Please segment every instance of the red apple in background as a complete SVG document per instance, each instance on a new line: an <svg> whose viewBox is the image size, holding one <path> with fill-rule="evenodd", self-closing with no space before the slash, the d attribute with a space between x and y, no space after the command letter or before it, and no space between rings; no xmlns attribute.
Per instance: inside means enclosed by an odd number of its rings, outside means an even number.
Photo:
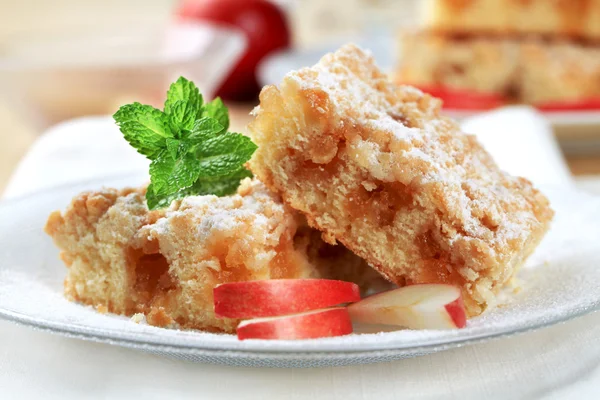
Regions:
<svg viewBox="0 0 600 400"><path fill-rule="evenodd" d="M352 324L346 308L331 308L327 309L315 310L299 314L277 317L260 318L251 320L243 321L237 326L237 335L239 340L250 339L283 339L283 340L306 339L347 335L353 332Z"/></svg>
<svg viewBox="0 0 600 400"><path fill-rule="evenodd" d="M255 72L258 64L264 57L275 50L288 48L290 44L290 35L287 22L283 13L276 5L266 0L183 0L177 14L183 19L200 20L226 25L240 29L246 34L248 49L231 74L218 90L216 94L221 97L228 100L247 101L254 100L260 91Z"/></svg>
<svg viewBox="0 0 600 400"><path fill-rule="evenodd" d="M259 317L277 316L296 313L328 307L360 300L359 287L354 283L336 280L318 279L275 279L270 280L244 281L227 283L216 286L214 290L214 307L216 316L222 318L230 318L243 319Z"/></svg>
<svg viewBox="0 0 600 400"><path fill-rule="evenodd" d="M455 286L444 284L416 284L376 294L348 306L348 311L353 322L373 324L396 325L413 329L451 329L462 328L466 326L466 314L460 289Z"/></svg>

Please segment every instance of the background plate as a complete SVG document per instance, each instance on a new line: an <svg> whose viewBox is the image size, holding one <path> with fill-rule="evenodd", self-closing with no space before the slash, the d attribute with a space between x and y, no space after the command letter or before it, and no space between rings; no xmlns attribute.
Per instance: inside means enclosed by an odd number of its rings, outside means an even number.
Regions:
<svg viewBox="0 0 600 400"><path fill-rule="evenodd" d="M502 306L471 320L466 329L450 331L425 330L421 331L402 330L386 332L356 334L344 337L296 341L239 341L232 335L163 329L132 322L126 317L98 313L91 308L68 302L62 297L62 282L66 269L57 258L58 251L42 230L48 214L55 209L64 209L72 196L81 191L96 189L103 185L118 187L142 184L144 176L127 176L68 186L5 202L0 205L0 240L3 245L0 251L0 317L48 331L74 337L108 343L188 360L236 365L305 367L386 361L425 354L483 340L517 333L561 322L597 309L600 305L600 256L598 241L600 234L600 198L561 188L545 188L544 192L550 197L557 214L551 231L529 263L519 274L521 290L508 296Z"/></svg>

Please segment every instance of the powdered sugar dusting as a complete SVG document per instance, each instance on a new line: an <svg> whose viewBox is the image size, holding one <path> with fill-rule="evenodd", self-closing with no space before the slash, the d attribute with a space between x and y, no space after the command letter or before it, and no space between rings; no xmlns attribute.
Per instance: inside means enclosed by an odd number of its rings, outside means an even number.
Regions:
<svg viewBox="0 0 600 400"><path fill-rule="evenodd" d="M274 351L288 352L367 351L378 349L394 349L412 356L420 346L455 344L478 337L484 337L557 322L600 306L600 257L597 240L600 235L600 199L558 188L547 191L556 208L557 217L553 228L532 259L530 266L519 275L522 287L519 293L506 292L507 302L501 306L469 321L466 329L451 331L421 331L403 330L325 339L298 341L239 341L232 335L222 335L200 332L158 328L144 324L136 324L126 317L98 313L94 309L69 302L62 295L62 282L65 272L64 266L57 258L57 251L39 228L45 219L49 209L60 207L69 199L70 193L52 199L38 198L30 202L19 202L0 209L0 218L8 223L0 225L0 238L4 244L0 269L0 314L28 323L77 335L91 335L116 344L130 345L137 343L147 349L160 348L156 346L180 346L184 349L210 349L252 351L259 352L266 357ZM23 251L34 247L37 251Z"/></svg>
<svg viewBox="0 0 600 400"><path fill-rule="evenodd" d="M443 212L453 224L462 226L464 233L456 232L460 236L485 239L488 243L502 245L510 241L524 243L541 224L531 210L532 188L515 180L498 169L489 156L474 139L460 132L457 124L439 115L440 101L423 94L420 90L406 86L399 87L390 82L378 69L369 53L353 45L346 45L335 53L326 55L315 66L289 73L282 85L300 85L301 89L325 92L339 126L352 126L370 133L348 142L349 150L360 165L376 179L386 182L398 182L438 193L444 203ZM493 222L496 226L492 232L484 220ZM450 238L451 243L461 238Z"/></svg>
<svg viewBox="0 0 600 400"><path fill-rule="evenodd" d="M238 194L222 197L209 195L205 196L188 196L181 201L175 203L166 211L165 216L153 224L142 228L144 231L158 235L166 235L169 231L179 229L171 226L181 219L188 219L196 222L197 239L200 243L205 242L214 237L224 238L245 235L247 240L254 243L253 247L260 245L274 246L278 243L284 226L281 219L288 214L282 203L273 201L272 194L268 193L262 184L257 181L246 179L242 184L243 190L251 191L253 195L242 195ZM271 259L274 255L270 250L268 256L263 258ZM257 257L262 257L258 253Z"/></svg>

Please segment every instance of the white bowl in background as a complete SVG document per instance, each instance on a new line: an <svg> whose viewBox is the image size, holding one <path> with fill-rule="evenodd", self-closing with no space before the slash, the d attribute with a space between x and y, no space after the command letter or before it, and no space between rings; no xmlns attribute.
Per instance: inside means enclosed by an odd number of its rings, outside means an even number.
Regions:
<svg viewBox="0 0 600 400"><path fill-rule="evenodd" d="M85 115L113 114L122 103L137 101L159 106L163 102L168 85L180 76L184 76L197 84L206 98L210 98L244 52L246 43L242 33L225 27L202 23L184 23L179 22L157 27L142 27L133 23L126 27L78 31L35 37L19 36L0 45L0 96L6 97L7 103L17 106L41 128L69 118Z"/></svg>

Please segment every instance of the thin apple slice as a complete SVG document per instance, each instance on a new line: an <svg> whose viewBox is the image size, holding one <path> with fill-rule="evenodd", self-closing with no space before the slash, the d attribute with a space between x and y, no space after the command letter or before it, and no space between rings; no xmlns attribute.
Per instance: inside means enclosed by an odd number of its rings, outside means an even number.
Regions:
<svg viewBox="0 0 600 400"><path fill-rule="evenodd" d="M461 294L460 289L454 286L445 284L417 284L373 295L348 306L348 311L353 322L373 324L396 325L413 329L453 329L466 327L466 314Z"/></svg>
<svg viewBox="0 0 600 400"><path fill-rule="evenodd" d="M214 290L214 306L216 316L220 318L231 318L242 319L286 315L333 306L360 300L359 287L354 283L336 280L316 279L277 279L226 283L216 286Z"/></svg>
<svg viewBox="0 0 600 400"><path fill-rule="evenodd" d="M237 328L237 335L239 340L252 339L275 339L290 340L329 337L346 335L353 332L352 323L350 317L346 308L340 307L317 310L314 310L302 313L277 317L268 317L242 321Z"/></svg>

